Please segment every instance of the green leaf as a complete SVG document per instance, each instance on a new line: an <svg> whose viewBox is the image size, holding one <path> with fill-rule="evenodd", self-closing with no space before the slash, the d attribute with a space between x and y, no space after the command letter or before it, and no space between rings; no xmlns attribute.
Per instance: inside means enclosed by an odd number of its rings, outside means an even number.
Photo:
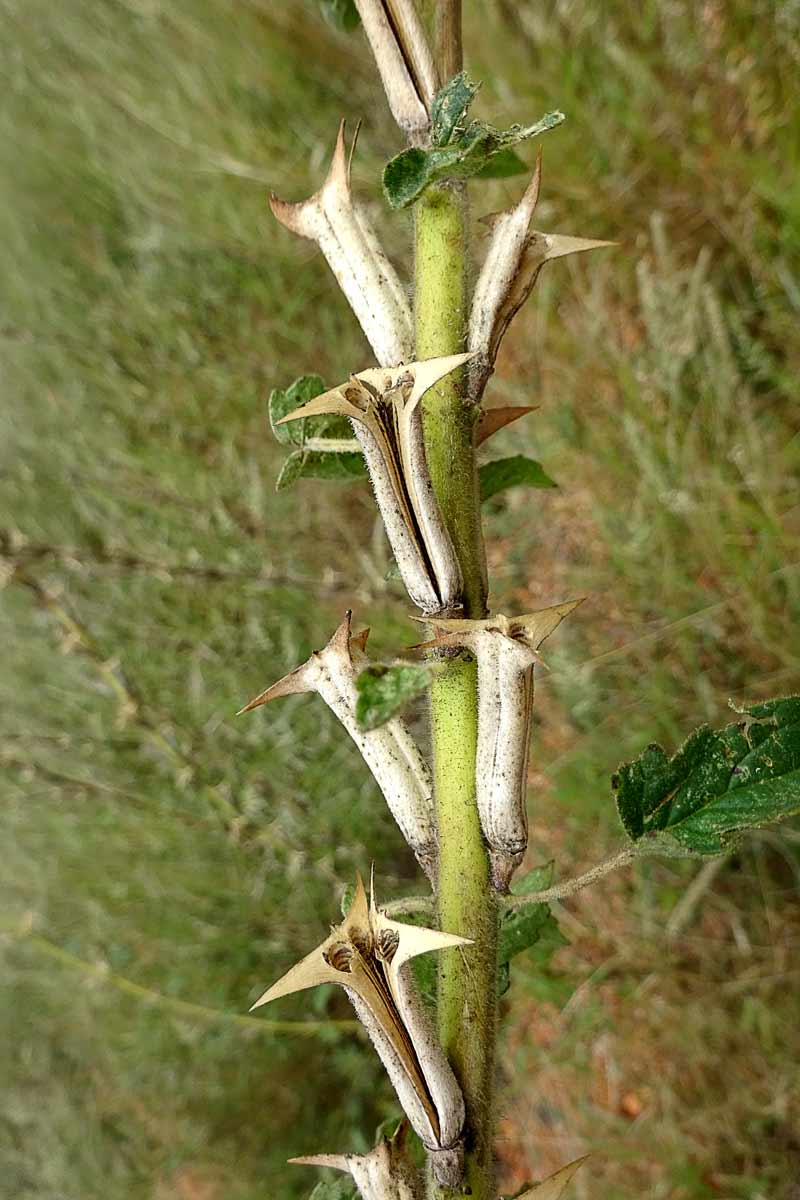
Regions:
<svg viewBox="0 0 800 1200"><path fill-rule="evenodd" d="M554 952L568 943L561 931L547 904L533 902L506 911L501 918L498 954L498 994L503 995L510 985L510 962L517 954L530 951L537 968L537 985L540 991L544 987L548 1001L552 998L550 993L561 990L556 980L544 976ZM512 886L512 895L519 896L543 891L553 883L554 864L549 862L516 879ZM558 996L555 1001L562 1002Z"/></svg>
<svg viewBox="0 0 800 1200"><path fill-rule="evenodd" d="M367 476L367 468L360 452L332 448L328 450L319 448L319 441L346 442L353 443L353 431L347 419L335 414L326 414L302 419L281 425L280 420L325 391L324 381L317 375L307 375L297 379L286 389L274 389L270 394L268 408L271 427L274 435L281 444L299 447L283 464L276 483L276 490L283 490L301 478L311 478L346 482ZM314 450L305 447L311 437L317 440Z"/></svg>
<svg viewBox="0 0 800 1200"><path fill-rule="evenodd" d="M491 461L480 467L479 472L480 495L482 502L511 487L522 485L535 488L551 488L559 486L546 473L540 463L523 455L517 455Z"/></svg>
<svg viewBox="0 0 800 1200"><path fill-rule="evenodd" d="M543 967L555 951L566 942L547 904L534 902L506 910L501 920L499 935L498 958L501 980L512 958L525 951L535 948L536 958ZM512 887L512 895L519 896L543 891L552 884L554 864L550 862L530 871L525 875L516 879Z"/></svg>
<svg viewBox="0 0 800 1200"><path fill-rule="evenodd" d="M463 125L464 119L480 85L470 81L465 72L461 72L442 87L433 100L431 109L432 141L434 146L441 147L448 144Z"/></svg>
<svg viewBox="0 0 800 1200"><path fill-rule="evenodd" d="M531 903L507 911L502 918L499 937L498 960L501 966L508 963L519 954L536 947L538 960L545 963L559 947L567 943L547 904Z"/></svg>
<svg viewBox="0 0 800 1200"><path fill-rule="evenodd" d="M407 207L416 201L428 186L443 179L473 177L481 172L499 152L520 142L539 135L561 123L565 118L561 112L550 112L534 125L525 127L516 125L503 132L483 122L472 121L462 130L457 124L453 133L454 141L428 149L413 147L402 152L389 161L384 169L383 184L387 199L391 207L397 209ZM442 133L447 126L443 118Z"/></svg>
<svg viewBox="0 0 800 1200"><path fill-rule="evenodd" d="M356 717L360 725L367 730L375 729L390 719L410 700L429 686L434 669L429 665L407 664L392 666L374 664L360 673L356 682L358 697L356 707Z"/></svg>
<svg viewBox="0 0 800 1200"><path fill-rule="evenodd" d="M527 163L511 147L500 150L490 158L486 164L475 174L474 178L482 179L507 178L527 173L529 169Z"/></svg>
<svg viewBox="0 0 800 1200"><path fill-rule="evenodd" d="M290 486L301 478L311 478L331 481L348 482L364 478L367 472L363 457L360 453L352 452L337 453L302 450L297 450L286 459L279 474L276 484L276 490L280 491Z"/></svg>
<svg viewBox="0 0 800 1200"><path fill-rule="evenodd" d="M330 1181L322 1181L318 1183L310 1195L309 1200L358 1200L358 1191L354 1188L352 1179L343 1178Z"/></svg>
<svg viewBox="0 0 800 1200"><path fill-rule="evenodd" d="M279 425L281 419L324 392L325 384L319 375L306 375L297 379L285 390L275 389L271 392L268 404L269 418L272 431L279 444L303 446L309 437L319 438L323 437L352 440L353 431L347 418L333 414L325 414Z"/></svg>
<svg viewBox="0 0 800 1200"><path fill-rule="evenodd" d="M524 895L544 891L552 885L554 874L554 860L528 871L525 875L516 877L511 888L513 895Z"/></svg>
<svg viewBox="0 0 800 1200"><path fill-rule="evenodd" d="M693 732L671 759L659 745L650 745L637 759L622 765L611 781L620 818L631 841L647 836L663 838L693 854L718 854L733 846L744 832L800 813L800 697L796 696L762 702L741 711L741 719L717 731L704 726Z"/></svg>
<svg viewBox="0 0 800 1200"><path fill-rule="evenodd" d="M341 899L340 906L342 916L346 917L352 905L355 895L355 886L351 884L347 884L344 889Z"/></svg>
<svg viewBox="0 0 800 1200"><path fill-rule="evenodd" d="M354 0L319 0L320 7L323 15L330 25L344 32L352 32L360 23L360 18Z"/></svg>

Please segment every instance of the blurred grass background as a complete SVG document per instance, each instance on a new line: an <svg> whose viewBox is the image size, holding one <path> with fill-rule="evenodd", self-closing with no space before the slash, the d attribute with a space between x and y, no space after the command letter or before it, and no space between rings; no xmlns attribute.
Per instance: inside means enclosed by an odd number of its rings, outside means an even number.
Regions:
<svg viewBox="0 0 800 1200"><path fill-rule="evenodd" d="M354 174L401 265L409 266L410 219L386 214L376 185L382 160L398 147L363 39L330 30L311 3L258 0L0 0L4 24L0 153L2 637L2 1036L6 1048L0 1140L0 1196L9 1200L244 1200L308 1195L312 1173L284 1165L289 1153L365 1148L394 1102L341 997L322 990L276 1006L256 1023L241 1017L261 989L324 934L344 885L374 860L387 897L418 890L413 864L352 747L323 705L302 697L235 721L238 705L323 643L349 603L385 653L414 639L366 488L311 484L273 494L281 455L266 432L266 394L307 370L335 380L370 356L320 257L268 219L264 190L301 199L321 181L339 117L366 117ZM727 700L745 701L800 688L796 381L800 364L800 182L797 123L800 10L794 0L466 2L467 56L484 116L509 123L561 106L570 120L546 140L541 228L619 240L619 250L549 267L509 338L490 392L494 401L536 402L540 411L496 440L497 451L532 451L561 484L557 492L505 493L487 511L495 605L524 608L584 593L590 598L547 655L551 670L537 689L530 863L556 856L561 872L579 871L620 842L607 781L617 763L657 736L673 746L696 722L725 720ZM559 913L571 942L545 977L519 959L508 998L499 1139L506 1190L591 1148L595 1155L574 1189L578 1198L797 1200L800 1175L797 1000L798 844L789 830L754 840L680 907L697 866L649 864L572 901ZM473 188L476 217L510 202L521 187L516 180Z"/></svg>

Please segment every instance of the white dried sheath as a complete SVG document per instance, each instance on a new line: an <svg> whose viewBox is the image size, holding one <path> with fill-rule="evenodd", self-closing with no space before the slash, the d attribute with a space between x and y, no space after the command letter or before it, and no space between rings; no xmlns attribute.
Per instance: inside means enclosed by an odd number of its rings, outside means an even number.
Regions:
<svg viewBox="0 0 800 1200"><path fill-rule="evenodd" d="M446 646L467 648L476 655L478 670L478 743L476 755L476 800L483 833L489 850L493 886L506 893L514 872L524 858L528 836L527 805L527 774L534 689L533 675L539 646L582 601L576 600L519 617L494 616L483 620L435 620L433 624L440 633L432 642L422 643L424 647Z"/></svg>
<svg viewBox="0 0 800 1200"><path fill-rule="evenodd" d="M420 402L427 391L448 374L470 360L469 353L404 364L391 369L373 368L358 373L343 384L319 396L285 416L279 424L325 413L347 416L362 447L386 531L402 577L411 598L425 614L443 613L459 605L463 578L430 478L424 451Z"/></svg>
<svg viewBox="0 0 800 1200"><path fill-rule="evenodd" d="M270 200L271 211L284 226L299 235L317 242L363 330L379 363L388 367L413 358L414 340L413 319L405 290L393 266L386 255L364 210L353 201L350 184L350 165L345 152L345 124L342 120L327 178L319 191L303 202L289 203L271 195Z"/></svg>
<svg viewBox="0 0 800 1200"><path fill-rule="evenodd" d="M290 1158L289 1163L330 1168L351 1174L362 1200L420 1200L422 1187L419 1175L404 1150L404 1143L408 1125L404 1121L391 1140L382 1139L376 1147L365 1155L347 1154L323 1154Z"/></svg>
<svg viewBox="0 0 800 1200"><path fill-rule="evenodd" d="M432 880L435 875L437 849L435 819L430 771L407 727L399 718L393 718L375 730L364 730L358 723L355 713L357 697L356 678L366 661L363 651L365 636L351 637L351 615L349 611L323 650L314 652L306 662L250 701L240 712L247 712L282 696L316 691L333 711L358 747L383 794L393 816L422 867Z"/></svg>
<svg viewBox="0 0 800 1200"><path fill-rule="evenodd" d="M610 242L534 232L529 229L539 195L542 156L540 150L532 178L522 198L516 205L492 218L492 230L485 256L473 294L469 322L468 346L478 356L472 372L472 396L479 400L494 364L500 343L511 321L532 290L542 266L548 260L615 244Z"/></svg>
<svg viewBox="0 0 800 1200"><path fill-rule="evenodd" d="M432 55L424 29L412 0L355 0L356 5L375 60L393 117L412 144L420 144L429 131L429 113L432 100L439 86Z"/></svg>
<svg viewBox="0 0 800 1200"><path fill-rule="evenodd" d="M449 1186L458 1186L463 1161L462 1134L465 1115L463 1096L430 1022L407 965L414 956L431 951L468 945L468 939L390 920L378 909L373 898L369 903L359 876L355 897L345 920L318 947L262 995L253 1009L276 998L324 983L335 983L344 987L388 1073L407 1118L429 1152L437 1180Z"/></svg>

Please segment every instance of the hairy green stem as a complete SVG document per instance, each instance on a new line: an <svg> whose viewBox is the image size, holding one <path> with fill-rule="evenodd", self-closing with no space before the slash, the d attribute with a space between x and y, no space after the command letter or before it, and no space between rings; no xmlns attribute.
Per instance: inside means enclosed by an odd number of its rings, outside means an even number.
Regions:
<svg viewBox="0 0 800 1200"><path fill-rule="evenodd" d="M474 939L467 949L446 951L439 956L438 1005L439 1035L464 1093L467 1114L465 1184L474 1200L489 1200L494 1194L492 1179L492 1102L496 1029L497 911L475 799L475 762L477 738L477 674L475 662L462 656L453 659L430 688L435 788L439 842L438 915L441 929ZM464 579L464 615L480 617L486 612L486 575L474 454L474 413L465 397L462 377L450 376L424 400L424 427L427 458L432 480L458 555ZM463 187L431 187L418 205L416 221L416 330L418 359L456 353L463 348L466 313L466 208ZM431 1184L430 1196L440 1200L463 1194Z"/></svg>
<svg viewBox="0 0 800 1200"><path fill-rule="evenodd" d="M464 576L464 615L481 618L486 612L486 566L480 515L480 503L474 452L475 407L465 398L462 372L454 372L441 381L423 400L426 453L431 476ZM459 353L464 349L466 312L466 202L463 185L452 184L429 188L418 203L416 221L416 354L419 359Z"/></svg>

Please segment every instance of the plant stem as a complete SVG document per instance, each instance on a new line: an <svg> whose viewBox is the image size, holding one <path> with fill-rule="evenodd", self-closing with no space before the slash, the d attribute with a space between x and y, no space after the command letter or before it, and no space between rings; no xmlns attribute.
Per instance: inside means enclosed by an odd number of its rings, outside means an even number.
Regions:
<svg viewBox="0 0 800 1200"><path fill-rule="evenodd" d="M441 929L474 939L472 946L439 954L438 1023L440 1037L463 1091L467 1113L465 1133L465 1185L474 1200L490 1200L494 1195L492 1176L492 1104L496 1031L497 951L498 906L489 881L489 868L475 800L475 762L477 739L477 673L475 661L459 655L435 681L431 689L431 714L439 845L438 916ZM474 410L465 398L462 372L447 377L424 401L424 434L429 471L463 571L463 615L480 618L486 611L486 573L474 453ZM430 187L416 208L416 352L419 359L456 353L463 349L467 302L466 279L466 199L463 186ZM446 80L460 68L460 3L440 0L436 10L440 75ZM431 1183L429 1196L441 1200L464 1194Z"/></svg>
<svg viewBox="0 0 800 1200"><path fill-rule="evenodd" d="M435 791L439 839L438 918L440 928L474 940L470 947L440 953L437 1014L440 1038L464 1093L467 1114L465 1134L465 1182L474 1200L487 1200L494 1195L492 1184L492 1106L496 1029L497 955L498 907L489 879L489 869L475 802L475 757L477 734L477 674L475 662L456 658L431 687L431 701ZM451 1195L448 1189L432 1188L431 1196L441 1200Z"/></svg>
<svg viewBox="0 0 800 1200"><path fill-rule="evenodd" d="M464 396L463 372L453 372L423 399L426 454L431 478L460 563L464 579L464 615L479 618L486 615L486 567L480 516L480 503L474 452L475 407ZM459 353L463 350L466 313L466 204L463 184L430 187L418 203L416 219L416 354L419 359Z"/></svg>

